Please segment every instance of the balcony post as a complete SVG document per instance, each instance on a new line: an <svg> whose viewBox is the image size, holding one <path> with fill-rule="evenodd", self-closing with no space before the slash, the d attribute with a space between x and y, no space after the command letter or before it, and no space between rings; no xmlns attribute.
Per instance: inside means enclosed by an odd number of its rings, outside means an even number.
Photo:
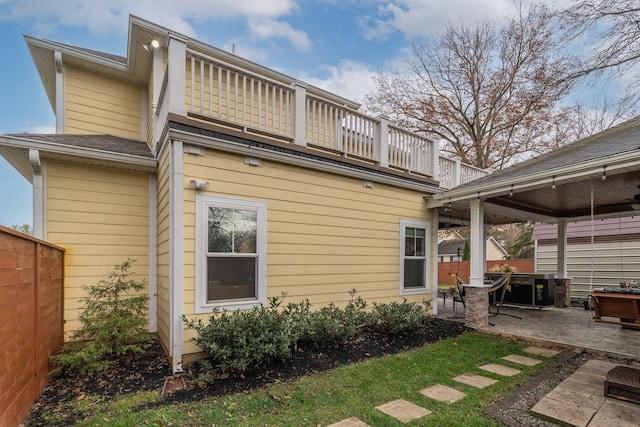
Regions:
<svg viewBox="0 0 640 427"><path fill-rule="evenodd" d="M167 71L169 74L169 80L167 83L166 96L168 104L168 112L186 117L187 113L185 105L186 101L186 39L179 35L170 32L168 39L168 56Z"/></svg>
<svg viewBox="0 0 640 427"><path fill-rule="evenodd" d="M439 161L440 157L439 148L439 142L435 140L431 140L431 175L434 180L440 180Z"/></svg>
<svg viewBox="0 0 640 427"><path fill-rule="evenodd" d="M294 89L293 112L293 144L305 147L307 146L306 133L306 85L296 80L293 84Z"/></svg>
<svg viewBox="0 0 640 427"><path fill-rule="evenodd" d="M374 153L375 159L381 167L389 167L389 157L388 153L389 147L388 140L389 142L389 132L388 127L389 121L388 117L382 115L377 117L376 127L374 135Z"/></svg>
<svg viewBox="0 0 640 427"><path fill-rule="evenodd" d="M461 163L460 159L455 159L453 167L451 172L451 188L455 188L457 186L461 184Z"/></svg>

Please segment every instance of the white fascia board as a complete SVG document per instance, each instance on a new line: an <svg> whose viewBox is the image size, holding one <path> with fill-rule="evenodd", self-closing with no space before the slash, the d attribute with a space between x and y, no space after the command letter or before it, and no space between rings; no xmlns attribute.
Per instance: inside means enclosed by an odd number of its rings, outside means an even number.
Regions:
<svg viewBox="0 0 640 427"><path fill-rule="evenodd" d="M35 149L45 153L52 153L80 157L123 163L154 168L158 167L156 159L127 154L123 154L107 152L90 148L76 147L49 142L41 141L14 136L6 136L0 136L0 145L11 147Z"/></svg>
<svg viewBox="0 0 640 427"><path fill-rule="evenodd" d="M512 191L528 190L551 185L553 180L558 185L565 182L602 174L605 166L607 175L614 175L629 170L638 170L640 166L640 151L632 151L613 156L601 158L584 163L578 163L560 168L550 169L530 175L516 177L473 187L469 187L459 190L453 189L433 196L434 199L445 202L466 200L479 197L484 198L508 194Z"/></svg>
<svg viewBox="0 0 640 427"><path fill-rule="evenodd" d="M93 63L123 71L128 71L128 65L121 62L100 56L83 50L76 49L70 46L51 41L25 35L24 38L28 45L31 45L54 51L58 51L65 55L68 55L83 59Z"/></svg>
<svg viewBox="0 0 640 427"><path fill-rule="evenodd" d="M273 151L215 138L193 134L189 132L170 128L170 139L178 139L184 142L226 152L249 156L326 172L334 173L338 175L375 182L428 193L435 193L441 190L433 185L406 180L402 178L354 168L344 165L336 164L314 159Z"/></svg>

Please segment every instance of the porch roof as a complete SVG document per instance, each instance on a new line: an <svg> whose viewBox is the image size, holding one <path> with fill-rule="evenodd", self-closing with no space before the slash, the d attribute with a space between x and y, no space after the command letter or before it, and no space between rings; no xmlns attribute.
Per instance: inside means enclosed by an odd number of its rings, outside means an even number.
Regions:
<svg viewBox="0 0 640 427"><path fill-rule="evenodd" d="M433 196L430 206L439 207L443 217L453 217L452 223L465 223L469 217L468 211L469 201L478 198L485 201L485 221L489 223L500 223L527 220L555 223L562 218L577 220L589 218L591 214L591 189L594 196L594 217L627 216L637 212L633 209L634 197L640 190L640 116L592 136L567 145L548 153L544 154Z"/></svg>

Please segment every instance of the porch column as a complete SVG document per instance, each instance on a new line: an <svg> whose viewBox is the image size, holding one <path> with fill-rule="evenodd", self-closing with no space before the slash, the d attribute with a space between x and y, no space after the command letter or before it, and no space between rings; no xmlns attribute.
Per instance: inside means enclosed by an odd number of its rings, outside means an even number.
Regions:
<svg viewBox="0 0 640 427"><path fill-rule="evenodd" d="M562 218L558 221L557 238L557 267L555 277L554 306L558 308L568 307L570 304L570 280L567 275L567 222L566 218Z"/></svg>
<svg viewBox="0 0 640 427"><path fill-rule="evenodd" d="M489 308L488 287L483 285L481 286L465 285L465 324L472 328L481 328L489 326L488 312Z"/></svg>
<svg viewBox="0 0 640 427"><path fill-rule="evenodd" d="M484 201L480 199L475 199L470 201L470 251L471 255L470 266L470 285L477 286L482 286L484 282L485 263L484 258Z"/></svg>
<svg viewBox="0 0 640 427"><path fill-rule="evenodd" d="M380 166L385 167L389 166L388 158L389 158L388 150L389 146L389 134L388 127L389 121L388 117L381 115L376 123L376 129L374 135L375 152L374 154L375 158Z"/></svg>

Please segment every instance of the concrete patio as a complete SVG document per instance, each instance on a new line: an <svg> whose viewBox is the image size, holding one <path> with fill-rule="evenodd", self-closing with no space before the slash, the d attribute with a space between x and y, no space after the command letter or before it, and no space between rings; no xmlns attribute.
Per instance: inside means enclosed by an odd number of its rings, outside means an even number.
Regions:
<svg viewBox="0 0 640 427"><path fill-rule="evenodd" d="M516 336L535 341L543 341L569 347L575 347L617 354L631 357L640 358L640 330L624 329L616 325L592 321L592 312L579 308L560 308L548 307L540 308L502 306L500 313L515 315L523 319L502 315L490 317L489 321L494 325L480 329L487 332ZM447 298L443 306L443 298L438 298L438 317L464 322L464 308L461 303L457 303L457 312L454 312L451 298ZM491 310L496 311L493 306Z"/></svg>

